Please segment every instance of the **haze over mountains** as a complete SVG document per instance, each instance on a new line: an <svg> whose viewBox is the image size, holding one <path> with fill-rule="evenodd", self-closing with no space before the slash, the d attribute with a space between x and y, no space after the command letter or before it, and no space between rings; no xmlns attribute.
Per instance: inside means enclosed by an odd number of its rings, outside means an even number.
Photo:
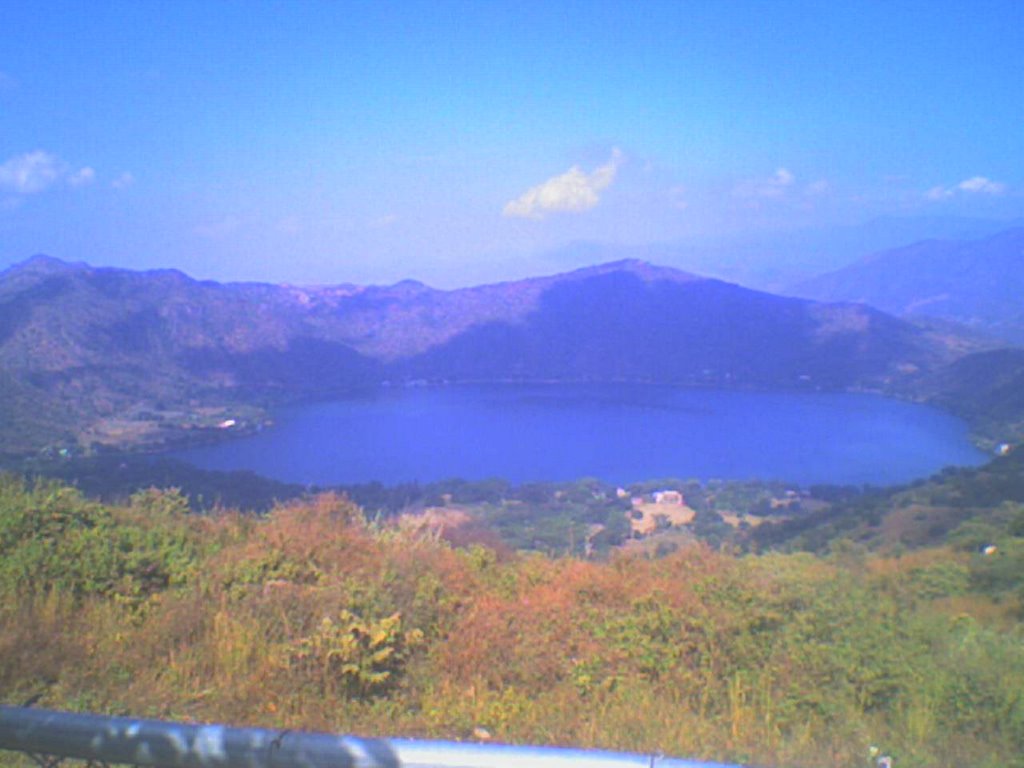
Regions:
<svg viewBox="0 0 1024 768"><path fill-rule="evenodd" d="M795 294L826 301L860 301L899 316L927 316L957 322L1017 344L1024 342L1024 226L976 239L925 240L903 247L874 253L849 266L798 284L791 290Z"/></svg>
<svg viewBox="0 0 1024 768"><path fill-rule="evenodd" d="M5 451L31 450L57 443L157 444L176 437L201 414L232 415L240 407L337 396L362 386L419 381L541 380L646 381L678 384L778 388L886 387L944 365L965 351L960 340L923 329L865 306L827 304L772 295L637 261L623 261L547 277L442 292L409 280L388 287L344 285L310 288L261 284L199 282L173 270L138 272L68 263L37 256L0 274L0 357Z"/></svg>
<svg viewBox="0 0 1024 768"><path fill-rule="evenodd" d="M999 220L961 216L883 216L856 225L801 228L777 232L743 233L685 241L626 246L589 242L576 242L545 254L541 262L550 271L563 271L575 266L613 261L628 257L667 265L770 292L780 292L825 273L845 268L865 255L898 248L926 240L971 240L984 238L1024 225L1023 219Z"/></svg>

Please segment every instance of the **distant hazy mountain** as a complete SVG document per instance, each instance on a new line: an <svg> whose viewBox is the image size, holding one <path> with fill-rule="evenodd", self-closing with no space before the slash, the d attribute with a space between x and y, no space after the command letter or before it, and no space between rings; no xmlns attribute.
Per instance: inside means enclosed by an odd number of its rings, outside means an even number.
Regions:
<svg viewBox="0 0 1024 768"><path fill-rule="evenodd" d="M526 313L512 321L477 323L444 343L401 361L396 368L410 376L464 379L555 379L624 380L765 387L838 387L879 382L911 368L931 364L946 354L930 338L909 325L864 307L827 305L778 297L719 281L699 278L637 262L622 262L563 275L546 284ZM506 285L508 291L528 289L533 281Z"/></svg>
<svg viewBox="0 0 1024 768"><path fill-rule="evenodd" d="M924 240L962 240L986 237L1016 226L1024 226L1024 220L1005 221L957 216L913 216L909 217L879 217L859 224L821 227L641 245L614 245L590 242L575 242L544 254L541 260L557 272L583 265L632 258L655 262L744 285L756 289L777 292L827 271L843 268L864 255Z"/></svg>
<svg viewBox="0 0 1024 768"><path fill-rule="evenodd" d="M880 386L946 362L959 354L955 343L870 308L779 297L637 261L618 262L548 277L443 292L409 280L387 287L345 285L302 288L278 285L201 283L173 270L144 272L98 268L38 256L0 275L0 450L19 450L56 440L130 441L145 425L144 443L174 436L204 408L331 397L362 386L416 380L625 380L752 387L815 387Z"/></svg>
<svg viewBox="0 0 1024 768"><path fill-rule="evenodd" d="M893 314L931 316L962 323L1016 343L1024 343L1024 230L1024 226L974 240L930 240L868 256L852 265L793 286L793 293L822 300L864 302Z"/></svg>

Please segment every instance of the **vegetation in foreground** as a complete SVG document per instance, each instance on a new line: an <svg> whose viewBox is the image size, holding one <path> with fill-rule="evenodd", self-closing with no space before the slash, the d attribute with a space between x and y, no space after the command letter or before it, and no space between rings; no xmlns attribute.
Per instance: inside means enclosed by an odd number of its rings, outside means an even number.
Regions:
<svg viewBox="0 0 1024 768"><path fill-rule="evenodd" d="M443 536L457 545L478 542L511 549L602 559L621 546L637 546L662 555L695 538L714 548L724 547L744 552L805 551L826 555L834 539L846 538L871 549L889 552L944 544L952 532L968 521L999 526L1005 514L1004 505L1024 505L1024 449L1009 449L983 466L945 469L932 477L892 487L814 485L806 487L775 481L737 481L666 478L629 484L624 489L591 477L568 482L538 482L516 485L497 478L474 481L452 479L428 484L408 483L388 487L379 483L319 488L277 482L248 472L210 472L171 459L120 454L7 463L8 470L30 477L55 478L109 504L125 504L132 495L149 487L178 488L193 512L207 515L226 508L264 513L281 503L300 499L312 492L334 491L356 502L371 520L416 516L443 522ZM674 490L679 506L643 504ZM637 519L645 508L653 516L654 530L644 528Z"/></svg>
<svg viewBox="0 0 1024 768"><path fill-rule="evenodd" d="M371 524L352 503L331 494L278 507L265 517L190 514L178 492L147 491L116 507L92 502L67 486L0 479L0 692L5 703L181 719L391 735L469 738L481 727L499 741L595 746L773 765L865 766L872 745L893 756L897 766L1024 766L1024 646L1020 621L1020 558L1024 550L1024 514L1011 508L982 535L1000 537L991 555L978 551L970 528L960 531L960 545L882 557L840 540L826 557L803 553L735 557L694 542L661 559L620 555L602 563L496 551L479 545L456 549L425 529Z"/></svg>

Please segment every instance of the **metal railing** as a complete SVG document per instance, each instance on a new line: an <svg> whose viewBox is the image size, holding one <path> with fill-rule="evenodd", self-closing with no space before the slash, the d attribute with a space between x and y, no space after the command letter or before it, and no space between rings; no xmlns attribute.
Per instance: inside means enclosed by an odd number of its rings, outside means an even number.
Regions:
<svg viewBox="0 0 1024 768"><path fill-rule="evenodd" d="M95 764L124 764L165 768L581 768L585 766L609 768L740 768L735 766L641 754L579 749L406 739L372 739L300 731L193 724L0 706L0 749L24 752L46 768L51 768L67 757Z"/></svg>

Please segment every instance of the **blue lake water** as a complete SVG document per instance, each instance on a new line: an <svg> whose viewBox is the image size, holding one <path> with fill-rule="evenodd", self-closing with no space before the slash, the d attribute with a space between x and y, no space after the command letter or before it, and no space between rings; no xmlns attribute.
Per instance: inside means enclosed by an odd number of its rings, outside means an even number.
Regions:
<svg viewBox="0 0 1024 768"><path fill-rule="evenodd" d="M965 424L949 415L929 407L863 394L839 393L769 393L686 389L649 385L607 384L491 385L382 389L343 400L288 409L275 414L276 425L254 435L179 452L174 455L207 470L247 469L283 481L322 485L378 481L385 483L502 477L514 482L596 477L615 484L659 478L783 479L797 483L892 484L923 477L947 465L974 465L987 459L968 442Z"/></svg>

